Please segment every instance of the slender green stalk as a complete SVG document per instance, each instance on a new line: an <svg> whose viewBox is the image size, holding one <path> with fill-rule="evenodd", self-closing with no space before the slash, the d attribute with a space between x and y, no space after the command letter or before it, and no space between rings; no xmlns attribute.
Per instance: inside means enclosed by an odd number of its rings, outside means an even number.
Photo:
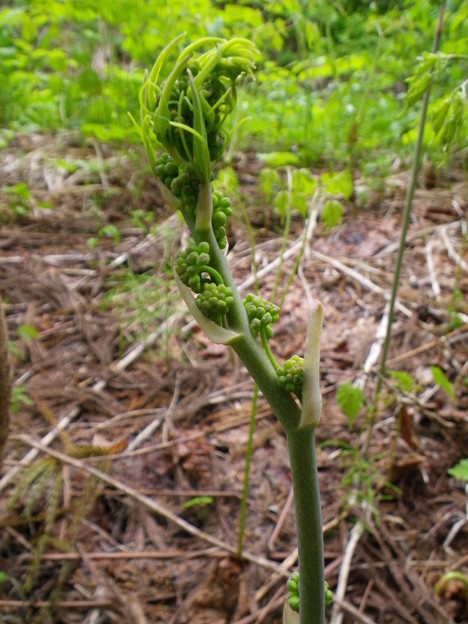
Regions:
<svg viewBox="0 0 468 624"><path fill-rule="evenodd" d="M8 337L6 324L4 316L2 301L0 297L0 468L2 461L9 430L11 395L11 383L9 363L8 342Z"/></svg>
<svg viewBox="0 0 468 624"><path fill-rule="evenodd" d="M286 210L286 218L283 229L283 237L282 244L279 256L280 256L280 261L276 273L275 280L271 297L274 302L276 299L280 279L282 275L283 264L291 227L292 215L292 195L293 189L292 172L289 166L287 170L288 198Z"/></svg>
<svg viewBox="0 0 468 624"><path fill-rule="evenodd" d="M248 439L245 459L244 478L240 512L239 523L238 554L239 558L242 558L243 547L244 543L247 509L248 496L250 484L250 471L253 452L254 430L255 430L258 401L258 386L255 384L253 392Z"/></svg>
<svg viewBox="0 0 468 624"><path fill-rule="evenodd" d="M386 366L392 334L392 328L402 266L413 203L421 162L424 135L432 83L432 80L423 97L422 107L417 139L414 152L410 183L408 188L405 202L399 248L396 263L389 307L389 314L386 334L384 342L379 374L373 406L370 412L366 440L363 454L368 455L370 445L382 389L383 380L386 374ZM432 53L436 53L439 48L443 29L446 1L442 0L440 5L438 21L433 43Z"/></svg>
<svg viewBox="0 0 468 624"><path fill-rule="evenodd" d="M324 624L325 618L324 553L320 496L317 467L315 435L315 427L310 426L299 429L292 429L287 432L288 446L292 475L295 500L300 578L300 624Z"/></svg>
<svg viewBox="0 0 468 624"><path fill-rule="evenodd" d="M245 327L246 320L245 309L224 256L214 244L212 232L205 232L204 240L213 245L211 262L213 267L222 275L225 284L233 286L234 300L233 308L229 316L230 328L246 332L232 342L231 345L245 365L258 386L272 407L275 414L286 430L295 498L300 577L300 624L323 624L325 620L325 594L322 522L316 458L315 433L315 425L298 428L301 411L292 396L278 386L276 374L268 355ZM200 236L199 232L193 231L194 236Z"/></svg>

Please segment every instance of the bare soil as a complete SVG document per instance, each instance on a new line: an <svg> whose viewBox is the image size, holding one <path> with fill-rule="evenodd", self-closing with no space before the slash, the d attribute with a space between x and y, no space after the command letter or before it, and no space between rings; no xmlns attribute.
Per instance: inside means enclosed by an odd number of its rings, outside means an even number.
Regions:
<svg viewBox="0 0 468 624"><path fill-rule="evenodd" d="M286 580L296 565L294 509L285 437L269 406L259 397L243 557L237 557L240 509L253 387L243 367L226 348L212 345L190 319L171 283L169 255L187 236L179 220L163 204L137 150L124 152L91 142L82 145L73 135L50 136L18 137L0 156L0 294L5 304L15 390L10 432L0 479L0 571L8 576L0 585L0 620L5 623L104 624L111 623L274 624L281 622ZM327 581L335 592L335 605L329 609L329 623L435 624L468 622L468 588L456 580L435 586L447 571L468 572L468 524L464 484L448 475L448 469L468 454L468 323L467 184L462 170L438 177L428 168L417 191L403 268L388 368L409 374L415 386L402 390L396 377L386 379L367 453L368 413L363 409L352 429L336 401L337 388L346 381L360 385L371 403L375 392L382 333L394 272L409 173L398 172L377 189L369 189L361 206L348 205L343 225L328 233L319 219L313 224L300 265L296 265L305 225L296 214L278 284L279 296L292 281L271 346L280 360L302 352L310 298L320 298L325 310L322 356L323 417L318 434ZM255 234L255 256L259 290L267 299L275 289L276 260L282 247L281 222L257 191L259 163L253 155L236 160L240 191ZM229 260L238 283L252 293L252 246L242 217L232 219ZM453 385L454 397L435 385L430 366L439 366ZM18 199L4 188L25 182L32 196ZM152 225L144 215L149 209L155 215Z"/></svg>

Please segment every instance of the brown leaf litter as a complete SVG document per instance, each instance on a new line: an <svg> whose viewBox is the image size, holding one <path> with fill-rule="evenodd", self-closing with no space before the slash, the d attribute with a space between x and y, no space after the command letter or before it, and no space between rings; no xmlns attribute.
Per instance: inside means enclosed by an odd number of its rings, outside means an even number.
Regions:
<svg viewBox="0 0 468 624"><path fill-rule="evenodd" d="M13 214L7 194L0 192L0 291L6 309L16 401L0 482L0 570L9 576L0 586L0 615L7 622L68 624L145 623L280 623L286 579L296 564L296 541L286 440L269 407L260 399L255 433L244 559L237 559L238 523L253 383L227 349L212 346L188 317L166 273L168 250L186 236L176 217L168 214L146 172L110 146L78 142L72 135L46 136L18 137L0 157L0 187L26 182L31 192L27 214ZM325 311L322 357L323 417L318 434L327 581L337 594L329 622L431 624L468 622L466 594L453 584L437 596L433 588L447 570L468 571L466 496L461 483L446 472L468 452L467 187L455 170L452 179L417 191L406 253L388 368L410 374L415 388L400 388L396 377L388 378L367 461L361 453L365 437L365 416L361 414L353 431L335 401L337 386L350 380L372 398L381 344L380 335L392 282L407 175L393 176L377 203L348 215L343 226L327 234L319 220L314 224L271 344L281 360L302 351L310 298L320 298ZM261 215L260 195L254 185L259 164L246 158L239 165L250 214L257 230L256 261L260 290L267 298L274 289L276 264L281 242ZM244 292L253 290L251 249L240 218L231 225L229 263ZM279 283L280 293L288 281L301 248L303 222L296 216ZM132 224L132 209L155 212L157 227L152 231ZM438 365L453 384L454 399L436 386L429 368ZM101 235L97 247L87 244L109 222L119 227L120 241ZM101 164L66 172L57 159ZM39 340L28 335L27 327L37 328Z"/></svg>

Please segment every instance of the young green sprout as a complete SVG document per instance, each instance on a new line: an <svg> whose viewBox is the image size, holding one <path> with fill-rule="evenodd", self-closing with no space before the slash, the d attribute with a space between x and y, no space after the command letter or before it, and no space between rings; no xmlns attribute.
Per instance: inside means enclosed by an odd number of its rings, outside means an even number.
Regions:
<svg viewBox="0 0 468 624"><path fill-rule="evenodd" d="M217 343L231 346L241 359L286 431L295 494L300 577L299 614L301 624L325 624L325 587L323 575L323 537L316 460L315 429L320 419L319 354L323 312L320 303L313 304L304 358L297 356L280 365L271 351L269 341L273 334L272 325L279 320L279 306L256 295L249 295L243 300L238 291L226 258L228 218L234 213L231 201L213 188L213 165L219 161L233 131L229 126L229 116L236 106L238 81L246 76L253 77L257 52L253 44L245 39L235 38L228 41L217 37L205 37L179 51L185 35L180 35L163 50L148 75L140 92L140 122L133 121L145 146L153 173L164 197L182 216L192 236L189 246L174 260L174 279L191 313L210 339Z"/></svg>

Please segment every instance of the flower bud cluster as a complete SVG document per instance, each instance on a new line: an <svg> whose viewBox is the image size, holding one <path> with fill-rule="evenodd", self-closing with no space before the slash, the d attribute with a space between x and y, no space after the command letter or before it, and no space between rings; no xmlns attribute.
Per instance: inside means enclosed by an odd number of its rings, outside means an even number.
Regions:
<svg viewBox="0 0 468 624"><path fill-rule="evenodd" d="M210 249L208 242L202 242L197 246L193 241L185 251L181 253L176 262L175 266L177 273L181 280L186 286L190 287L193 292L198 293L202 292L204 285L207 281L202 275L208 266L210 261L210 257L209 253Z"/></svg>
<svg viewBox="0 0 468 624"><path fill-rule="evenodd" d="M257 336L262 329L265 333L267 338L271 338L273 331L271 327L272 324L278 321L280 312L280 308L274 304L269 302L257 295L249 294L244 300L244 304L250 323L250 327L253 335Z"/></svg>
<svg viewBox="0 0 468 624"><path fill-rule="evenodd" d="M205 37L186 47L174 61L172 57L185 35L180 35L162 50L140 92L141 123L139 129L153 167L155 163L153 150L155 146L167 152L176 163L190 163L195 168L198 179L202 184L211 180L211 163L220 159L231 132L225 126L226 119L236 106L236 82L243 75L253 75L254 58L257 53L255 46L250 42L241 38L226 40L214 37ZM161 71L166 65L171 65L168 72ZM201 48L209 48L203 53Z"/></svg>
<svg viewBox="0 0 468 624"><path fill-rule="evenodd" d="M213 208L212 223L214 234L220 248L223 249L227 246L227 238L225 226L227 221L227 218L232 215L232 204L229 198L222 195L222 193L218 191L213 191Z"/></svg>
<svg viewBox="0 0 468 624"><path fill-rule="evenodd" d="M194 167L191 163L183 163L179 165L165 152L156 160L156 165L155 172L157 176L172 193L176 197L181 200L185 210L194 214L196 208L200 183Z"/></svg>
<svg viewBox="0 0 468 624"><path fill-rule="evenodd" d="M289 593L288 600L289 605L294 612L299 612L299 602L300 604L299 595L299 573L295 571L291 576L287 582L287 589Z"/></svg>
<svg viewBox="0 0 468 624"><path fill-rule="evenodd" d="M281 366L277 370L278 381L281 387L289 392L294 393L300 397L302 395L302 391L304 374L304 361L302 357L294 355Z"/></svg>
<svg viewBox="0 0 468 624"><path fill-rule="evenodd" d="M223 284L218 285L212 282L204 284L203 290L196 300L197 306L204 315L212 320L219 322L221 317L227 314L233 302L232 290Z"/></svg>
<svg viewBox="0 0 468 624"><path fill-rule="evenodd" d="M299 581L300 577L299 572L294 572L289 579L287 583L287 588L289 593L288 597L288 601L289 605L293 611L299 613ZM330 606L333 601L333 592L329 588L329 584L325 581L324 585L325 587L325 605Z"/></svg>
<svg viewBox="0 0 468 624"><path fill-rule="evenodd" d="M195 300L198 308L205 316L222 326L223 318L229 311L234 299L231 288L224 285L218 272L210 266L210 245L206 242L202 242L197 245L192 241L188 248L180 254L175 264L175 269L182 283L189 287L198 296Z"/></svg>
<svg viewBox="0 0 468 624"><path fill-rule="evenodd" d="M213 71L202 83L198 79L203 68L199 60L191 60L188 65L188 69L191 73L197 86L201 86L199 92L202 103L207 142L211 162L219 159L225 147L228 134L223 125L226 118L233 110L236 104L236 92L234 88L234 82L239 74L239 69L234 73L232 79L226 79L221 69L216 76ZM191 95L190 86L187 74L183 75L177 80L172 91L169 107L172 119L193 128L193 107L189 99ZM186 134L183 138L190 153L192 151L193 135ZM182 154L183 145L179 145L178 149Z"/></svg>

